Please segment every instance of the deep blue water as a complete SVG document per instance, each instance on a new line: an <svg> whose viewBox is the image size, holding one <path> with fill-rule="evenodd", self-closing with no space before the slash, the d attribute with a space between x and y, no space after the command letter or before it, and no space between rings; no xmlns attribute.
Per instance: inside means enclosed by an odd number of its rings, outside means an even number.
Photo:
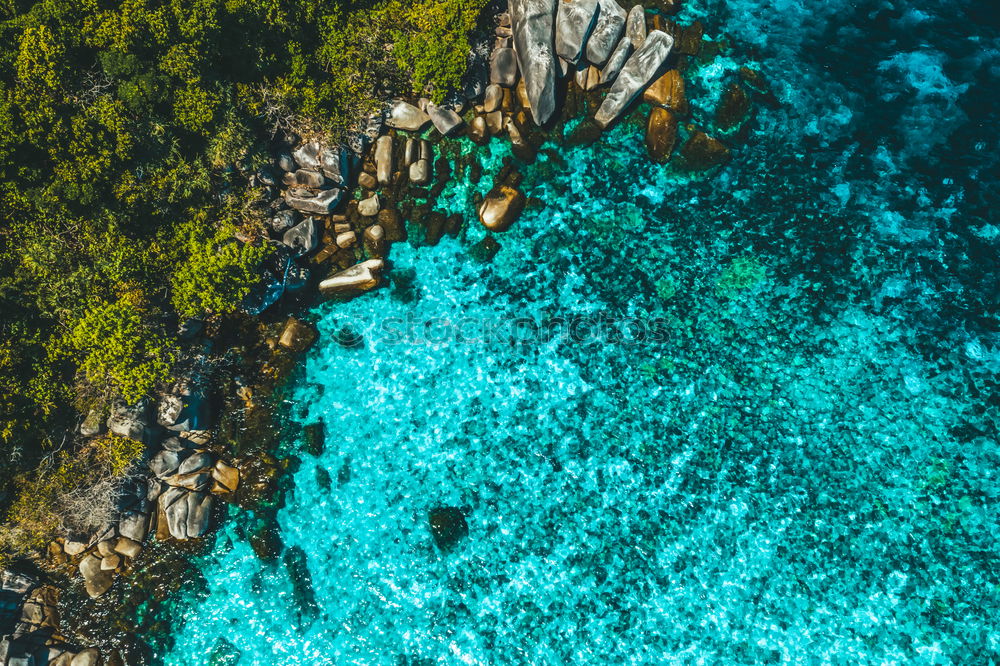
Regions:
<svg viewBox="0 0 1000 666"><path fill-rule="evenodd" d="M235 514L201 564L210 591L177 601L185 611L164 661L169 664L204 664L221 638L239 648L239 664L1000 664L1000 552L997 530L1000 341L997 196L1000 51L997 11L986 2L744 1L691 2L681 18L703 18L711 36L727 36L737 52L697 71L688 94L708 111L734 68L751 61L768 76L782 106L760 111L751 140L720 173L692 179L647 162L638 129L622 125L594 146L543 158L524 170L526 193L545 201L499 238L503 248L490 265L470 260L467 246L483 233L473 225L467 245L447 238L436 248L393 248L397 277L412 269L413 278L351 302L319 308L321 338L289 392L291 420L325 423L328 445L318 458L305 453L279 520L284 543L303 551L314 599L297 594L289 566L260 562L238 530L248 516ZM448 554L437 550L426 522L429 509L459 506L467 515L469 534ZM453 210L469 213L472 189L484 192L506 149L494 141L480 185L454 182L445 193ZM362 348L344 348L333 335L346 324L365 334Z"/></svg>

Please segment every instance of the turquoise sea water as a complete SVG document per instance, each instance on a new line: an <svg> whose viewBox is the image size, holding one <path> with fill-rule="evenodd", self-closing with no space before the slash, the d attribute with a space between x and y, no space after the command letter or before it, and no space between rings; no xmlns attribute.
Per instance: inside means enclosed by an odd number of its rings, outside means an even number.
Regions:
<svg viewBox="0 0 1000 666"><path fill-rule="evenodd" d="M169 664L224 664L1000 664L1000 551L997 534L1000 337L997 324L996 113L988 102L1000 68L997 28L971 4L938 9L938 3L795 3L760 0L693 4L685 11L755 55L784 105L761 112L749 143L722 172L692 180L647 162L638 130L623 125L594 146L547 154L523 172L525 193L544 201L499 238L503 249L489 265L470 260L468 246L483 233L473 225L465 244L448 238L435 247L395 246L393 286L348 303L318 309L320 340L287 394L293 422L325 424L326 448L320 456L305 454L278 520L287 556L262 564L242 535L247 515L234 514L201 564L207 587L177 600L182 620L160 656ZM427 512L442 505L463 509L470 532L448 553L434 546ZM484 157L487 176L476 187L456 180L444 194L454 210L469 213L472 189L485 192L506 150L496 141ZM701 71L693 88L707 110L738 60L723 58ZM363 333L363 345L345 348L334 335L346 326Z"/></svg>

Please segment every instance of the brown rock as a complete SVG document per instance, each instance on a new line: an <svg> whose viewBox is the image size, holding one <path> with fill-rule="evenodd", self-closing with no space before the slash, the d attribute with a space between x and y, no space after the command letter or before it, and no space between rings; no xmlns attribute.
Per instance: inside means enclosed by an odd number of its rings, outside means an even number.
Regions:
<svg viewBox="0 0 1000 666"><path fill-rule="evenodd" d="M317 335L315 330L308 324L294 317L289 317L279 339L279 344L284 347L294 352L301 352L308 348L314 341Z"/></svg>
<svg viewBox="0 0 1000 666"><path fill-rule="evenodd" d="M336 238L336 245L341 248L347 248L353 246L356 241L356 233L353 231L349 231L338 234Z"/></svg>
<svg viewBox="0 0 1000 666"><path fill-rule="evenodd" d="M113 553L101 559L101 567L103 570L112 571L116 570L121 564L121 556L116 553Z"/></svg>
<svg viewBox="0 0 1000 666"><path fill-rule="evenodd" d="M115 551L124 556L130 558L134 558L138 556L142 549L142 544L127 537L120 537L115 544Z"/></svg>
<svg viewBox="0 0 1000 666"><path fill-rule="evenodd" d="M212 471L212 476L215 483L212 488L212 492L216 494L222 494L235 492L239 485L240 477L240 473L237 468L218 459L215 464Z"/></svg>
<svg viewBox="0 0 1000 666"><path fill-rule="evenodd" d="M380 211L377 217L379 225L383 228L386 242L394 242L405 241L407 237L406 229L398 211L392 208L388 208Z"/></svg>
<svg viewBox="0 0 1000 666"><path fill-rule="evenodd" d="M367 190L372 190L376 188L378 184L377 179L372 175L366 172L361 172L358 177L358 185Z"/></svg>
<svg viewBox="0 0 1000 666"><path fill-rule="evenodd" d="M653 107L650 112L645 140L646 146L651 159L658 162L667 162L674 149L677 140L678 120L672 111L659 107Z"/></svg>
<svg viewBox="0 0 1000 666"><path fill-rule="evenodd" d="M492 189L486 196L478 211L481 223L490 231L499 232L506 231L520 215L523 210L526 200L524 194L517 189L508 185L500 185Z"/></svg>
<svg viewBox="0 0 1000 666"><path fill-rule="evenodd" d="M683 168L694 171L702 171L724 163L729 160L730 154L728 148L717 139L709 136L701 131L695 131L682 147L680 152Z"/></svg>
<svg viewBox="0 0 1000 666"><path fill-rule="evenodd" d="M721 131L725 132L737 129L747 119L750 109L750 98L742 86L734 82L727 87L722 96L716 112L715 124Z"/></svg>
<svg viewBox="0 0 1000 666"><path fill-rule="evenodd" d="M684 82L680 72L675 69L670 69L652 83L643 93L643 100L650 104L664 107L672 110L681 117L686 117L690 109L686 98Z"/></svg>

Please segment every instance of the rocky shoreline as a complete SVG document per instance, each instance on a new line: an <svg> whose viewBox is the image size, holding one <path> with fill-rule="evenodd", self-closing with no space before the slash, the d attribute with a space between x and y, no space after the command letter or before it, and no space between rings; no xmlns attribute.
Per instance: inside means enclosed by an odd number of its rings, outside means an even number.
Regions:
<svg viewBox="0 0 1000 666"><path fill-rule="evenodd" d="M724 91L713 116L701 125L693 123L683 75L694 62L710 61L724 47L704 39L701 24L682 26L668 18L679 10L679 3L663 0L648 10L637 4L626 11L613 0L511 0L509 10L497 16L488 62L471 67L464 92L438 105L426 98L392 99L381 116L368 118L363 131L344 144L284 134L272 144L273 163L246 175L254 211L265 221L265 238L239 238L239 242L268 242L274 250L263 268L263 282L244 300L242 326L226 334L215 322L187 321L180 328L186 343L184 373L153 402L116 406L108 416L91 412L79 429L79 437L95 437L107 432L145 442L148 475L134 481L119 501L119 519L95 534L70 534L50 545L44 564L50 573L23 574L5 571L0 582L0 627L10 627L0 643L0 665L78 665L145 663L141 649L124 645L86 647L78 616L64 635L60 620L60 586L73 575L91 600L81 607L93 610L120 579L124 586L141 585L139 571L167 559L164 543L183 555L203 547L229 502L261 511L260 528L249 537L260 557L276 557L282 547L268 516L277 510L281 470L295 461L277 461L269 452L278 435L267 399L317 337L306 318L293 314L321 299L348 299L386 284L393 243L436 244L446 235L461 239L466 219L434 208L449 179L463 177L478 183L482 170L474 155L459 155L452 144L462 135L483 146L496 137L509 140L514 157L495 175L489 193L475 201L477 220L489 233L468 252L486 262L500 249L494 236L509 229L528 205L543 205L524 196L518 163L532 164L544 144L583 145L599 140L603 132L620 122L643 123L649 159L687 171L703 171L724 164L746 136L756 105L776 103L760 73L744 67ZM429 529L441 546L442 516L432 516Z"/></svg>

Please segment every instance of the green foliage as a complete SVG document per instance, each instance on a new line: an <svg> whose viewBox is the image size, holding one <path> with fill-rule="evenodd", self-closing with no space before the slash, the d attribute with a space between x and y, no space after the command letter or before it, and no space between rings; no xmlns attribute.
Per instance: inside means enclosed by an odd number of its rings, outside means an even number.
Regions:
<svg viewBox="0 0 1000 666"><path fill-rule="evenodd" d="M250 290L255 280L255 269L271 249L264 243L243 243L233 238L233 227L224 224L213 230L206 224L204 214L191 219L177 228L174 245L180 263L170 277L171 301L176 312L184 318L211 314L226 314L234 311Z"/></svg>
<svg viewBox="0 0 1000 666"><path fill-rule="evenodd" d="M48 542L71 531L88 533L106 524L114 515L116 502L126 481L136 472L144 449L141 443L112 435L89 442L76 451L63 450L53 455L35 470L20 475L16 480L17 493L8 513L8 525L0 534L0 550L23 553L44 548Z"/></svg>
<svg viewBox="0 0 1000 666"><path fill-rule="evenodd" d="M231 313L253 285L254 269L269 250L264 242L245 244L232 238L238 228L249 238L259 233L245 203L251 196L239 166L256 166L276 130L341 135L391 96L431 87L437 99L458 82L482 0L225 0L124 0L120 2L21 0L4 3L0 55L0 332L0 505L12 492L14 475L50 457L76 419L74 408L119 398L136 401L168 376L178 344L169 333L181 316ZM43 525L52 515L19 507L25 525ZM56 492L38 479L31 492ZM58 476L49 464L46 478Z"/></svg>
<svg viewBox="0 0 1000 666"><path fill-rule="evenodd" d="M123 299L110 303L101 303L88 310L56 348L56 353L67 353L75 356L80 370L92 387L105 396L121 396L126 402L133 403L145 396L158 384L167 380L175 359L175 353L168 340L148 319L144 312L133 303Z"/></svg>
<svg viewBox="0 0 1000 666"><path fill-rule="evenodd" d="M394 51L402 70L412 72L414 93L421 93L426 87L431 90L432 101L441 102L449 90L458 88L462 76L465 71L470 47L468 35L476 26L477 19L485 4L485 0L419 0L408 7L400 7L404 20L403 27L396 31Z"/></svg>

